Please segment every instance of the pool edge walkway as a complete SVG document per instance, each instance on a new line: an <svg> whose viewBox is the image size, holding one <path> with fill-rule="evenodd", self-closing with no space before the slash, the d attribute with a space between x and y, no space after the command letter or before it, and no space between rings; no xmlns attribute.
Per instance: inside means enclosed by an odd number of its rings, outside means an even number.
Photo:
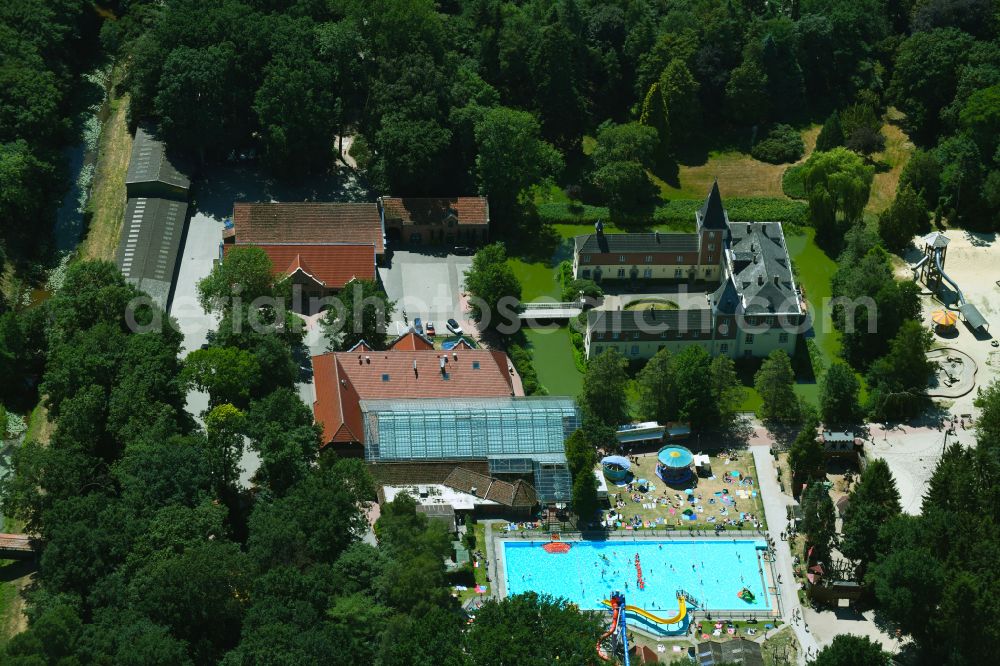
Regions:
<svg viewBox="0 0 1000 666"><path fill-rule="evenodd" d="M787 517L786 506L792 503L792 499L782 492L778 482L774 459L770 452L769 443L753 443L749 447L753 456L768 528L767 532L775 543L775 569L783 580L782 584L775 581L779 594L784 621L793 629L800 646L798 657L799 664L805 664L807 651L816 652L819 648L816 640L806 627L804 621L796 623L791 618L796 609L801 613L802 609L797 592L791 554L788 544L780 539L780 534L787 529Z"/></svg>

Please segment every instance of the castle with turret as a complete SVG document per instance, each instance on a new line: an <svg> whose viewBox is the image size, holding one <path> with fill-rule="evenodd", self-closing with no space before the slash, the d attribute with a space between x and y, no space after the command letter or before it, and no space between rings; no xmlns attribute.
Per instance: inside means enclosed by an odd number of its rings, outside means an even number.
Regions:
<svg viewBox="0 0 1000 666"><path fill-rule="evenodd" d="M624 296L625 309L599 308L589 311L584 345L588 359L613 347L631 359L648 359L664 347L676 352L689 345L701 345L709 354L733 357L765 357L773 350L782 349L792 356L799 336L808 326L806 303L795 280L781 222L730 222L716 181L702 206L695 214L695 233L606 233L599 221L593 233L574 238L573 274L576 279L591 279L619 293L648 294L662 291L662 307L630 309Z"/></svg>

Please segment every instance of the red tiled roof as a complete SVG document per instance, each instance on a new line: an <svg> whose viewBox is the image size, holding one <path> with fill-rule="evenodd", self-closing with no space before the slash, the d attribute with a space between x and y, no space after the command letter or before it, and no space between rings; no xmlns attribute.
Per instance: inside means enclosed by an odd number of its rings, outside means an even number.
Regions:
<svg viewBox="0 0 1000 666"><path fill-rule="evenodd" d="M359 401L367 399L448 398L471 397L507 397L514 393L506 355L502 351L464 350L455 355L432 349L410 351L397 349L391 351L369 352L333 352L312 357L316 398L313 409L316 421L323 424L324 443L363 442L363 425ZM440 358L447 355L447 378L440 372Z"/></svg>
<svg viewBox="0 0 1000 666"><path fill-rule="evenodd" d="M389 349L396 351L406 351L431 350L434 348L433 343L423 336L410 329L408 332L398 337L388 345Z"/></svg>
<svg viewBox="0 0 1000 666"><path fill-rule="evenodd" d="M233 217L236 244L318 244L322 243L373 244L378 255L384 252L382 225L377 203L257 203L239 202L234 204Z"/></svg>
<svg viewBox="0 0 1000 666"><path fill-rule="evenodd" d="M261 248L271 260L275 274L290 276L298 269L320 282L329 289L340 289L352 279L375 280L375 253L373 245L322 245L262 244L256 246ZM227 253L236 245L223 245L223 251Z"/></svg>
<svg viewBox="0 0 1000 666"><path fill-rule="evenodd" d="M401 221L403 225L433 225L442 223L452 214L459 225L486 225L489 221L488 200L484 197L401 198L397 197L382 197L381 201L386 220Z"/></svg>

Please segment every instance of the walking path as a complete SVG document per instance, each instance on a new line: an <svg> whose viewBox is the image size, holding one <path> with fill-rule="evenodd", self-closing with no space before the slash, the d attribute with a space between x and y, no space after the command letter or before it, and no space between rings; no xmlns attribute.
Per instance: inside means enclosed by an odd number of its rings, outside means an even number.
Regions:
<svg viewBox="0 0 1000 666"><path fill-rule="evenodd" d="M754 443L750 448L753 455L768 528L768 533L773 540L775 556L774 569L782 579L781 583L774 581L777 587L785 620L792 628L800 645L799 662L804 664L807 651L813 654L819 649L816 639L808 630L803 621L793 621L793 615L802 613L802 607L798 597L791 552L786 542L780 540L781 533L787 530L787 505L791 503L791 498L781 492L777 476L775 461L767 445Z"/></svg>

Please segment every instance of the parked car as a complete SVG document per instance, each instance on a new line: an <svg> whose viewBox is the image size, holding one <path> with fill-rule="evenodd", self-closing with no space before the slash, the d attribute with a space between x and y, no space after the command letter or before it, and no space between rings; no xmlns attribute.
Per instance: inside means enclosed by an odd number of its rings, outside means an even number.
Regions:
<svg viewBox="0 0 1000 666"><path fill-rule="evenodd" d="M474 251L472 247L466 246L455 246L453 249L453 254L458 255L473 255Z"/></svg>
<svg viewBox="0 0 1000 666"><path fill-rule="evenodd" d="M414 330L418 333L422 335L424 334L424 331L422 319L418 317L414 319Z"/></svg>
<svg viewBox="0 0 1000 666"><path fill-rule="evenodd" d="M447 329L452 333L456 335L463 335L463 329L455 319L451 318L446 321Z"/></svg>
<svg viewBox="0 0 1000 666"><path fill-rule="evenodd" d="M436 331L434 323L430 321L428 321L425 328L426 334L428 337L432 337L436 335Z"/></svg>

